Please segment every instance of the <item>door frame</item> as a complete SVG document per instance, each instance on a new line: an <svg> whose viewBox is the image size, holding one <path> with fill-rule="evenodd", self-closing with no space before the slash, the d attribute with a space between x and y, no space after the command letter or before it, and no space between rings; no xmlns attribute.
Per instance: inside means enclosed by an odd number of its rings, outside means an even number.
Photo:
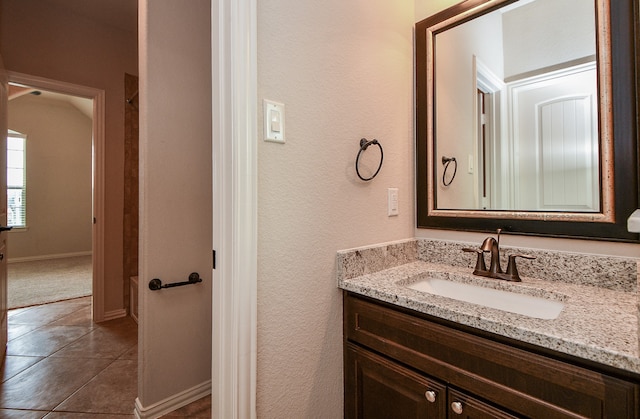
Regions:
<svg viewBox="0 0 640 419"><path fill-rule="evenodd" d="M92 289L92 315L95 322L105 321L104 296L104 196L105 192L104 179L105 166L104 162L105 150L105 91L103 90L55 80L11 71L7 71L9 82L59 93L93 99L92 138L93 195L92 200L94 222L92 230L92 262L93 266Z"/></svg>
<svg viewBox="0 0 640 419"><path fill-rule="evenodd" d="M212 416L222 418L256 418L257 322L257 156L258 152L257 69L257 13L256 0L211 0L212 78L213 248L216 253L216 263L213 272L212 327Z"/></svg>

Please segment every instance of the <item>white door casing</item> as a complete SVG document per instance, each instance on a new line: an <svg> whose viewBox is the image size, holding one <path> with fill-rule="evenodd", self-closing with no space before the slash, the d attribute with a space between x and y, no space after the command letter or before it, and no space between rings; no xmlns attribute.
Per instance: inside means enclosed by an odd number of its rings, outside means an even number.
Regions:
<svg viewBox="0 0 640 419"><path fill-rule="evenodd" d="M103 90L45 78L26 74L8 71L8 81L10 82L53 92L93 99L92 138L92 156L93 176L92 187L93 213L94 221L92 229L92 260L93 268L92 291L93 303L92 308L94 321L99 322L109 319L104 307L104 238L105 214L104 207L105 185L105 165L104 161L105 153L105 91Z"/></svg>
<svg viewBox="0 0 640 419"><path fill-rule="evenodd" d="M0 162L0 225L6 226L7 216L6 187L6 145L8 130L8 113L7 109L8 101L8 78L1 55L0 55ZM7 233L0 233L0 261L0 362L4 365L4 359L6 351L7 337L7 299L7 280L6 247Z"/></svg>
<svg viewBox="0 0 640 419"><path fill-rule="evenodd" d="M217 255L217 265L213 275L212 330L212 416L222 418L256 418L256 391L257 231L257 46L256 0L212 0L213 169L213 240Z"/></svg>

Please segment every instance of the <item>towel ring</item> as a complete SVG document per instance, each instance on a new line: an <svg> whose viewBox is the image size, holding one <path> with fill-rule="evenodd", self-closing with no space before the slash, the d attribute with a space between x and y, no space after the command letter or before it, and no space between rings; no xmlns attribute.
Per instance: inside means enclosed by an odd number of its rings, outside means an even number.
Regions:
<svg viewBox="0 0 640 419"><path fill-rule="evenodd" d="M441 160L443 165L444 165L444 170L442 178L443 185L445 186L449 186L453 181L455 177L457 170L457 161L455 157L448 157L442 156ZM446 180L446 174L449 166L452 161L454 163L453 174L448 182Z"/></svg>
<svg viewBox="0 0 640 419"><path fill-rule="evenodd" d="M381 145L375 138L371 141L367 141L364 137L360 141L360 149L357 155L355 164L356 172L359 178L364 181L369 181L373 179L379 172L382 166L383 160L383 149ZM380 149L380 161L377 169L373 175L369 178L365 178L360 174L359 169L359 159L362 152L368 148L368 147L373 144L377 145Z"/></svg>

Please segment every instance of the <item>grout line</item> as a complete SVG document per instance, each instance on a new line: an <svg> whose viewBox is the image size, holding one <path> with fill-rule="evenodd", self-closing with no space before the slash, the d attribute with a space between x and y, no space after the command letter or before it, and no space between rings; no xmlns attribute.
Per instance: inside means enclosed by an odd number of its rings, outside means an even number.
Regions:
<svg viewBox="0 0 640 419"><path fill-rule="evenodd" d="M53 408L50 412L60 412L83 413L87 413L96 414L93 412L69 411L59 410L61 411L56 411L55 409L71 398L80 391L84 388L91 382L97 378L97 376L103 372L118 359L114 359L102 369L89 379L83 384L60 402L55 406Z"/></svg>

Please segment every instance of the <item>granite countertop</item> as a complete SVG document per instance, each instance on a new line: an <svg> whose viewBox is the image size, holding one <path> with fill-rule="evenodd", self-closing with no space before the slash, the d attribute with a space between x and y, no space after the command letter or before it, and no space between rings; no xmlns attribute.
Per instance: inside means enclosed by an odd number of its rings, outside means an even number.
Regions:
<svg viewBox="0 0 640 419"><path fill-rule="evenodd" d="M393 267L353 277L338 277L338 285L341 289L486 331L631 372L640 373L640 364L637 297L635 292L615 290L594 286L555 281L548 281L522 276L522 282L516 283L474 276L469 268L452 266L422 261L413 261ZM508 290L562 301L565 305L559 316L554 320L539 319L473 304L410 289L406 285L417 280L428 271L442 277L488 287Z"/></svg>

